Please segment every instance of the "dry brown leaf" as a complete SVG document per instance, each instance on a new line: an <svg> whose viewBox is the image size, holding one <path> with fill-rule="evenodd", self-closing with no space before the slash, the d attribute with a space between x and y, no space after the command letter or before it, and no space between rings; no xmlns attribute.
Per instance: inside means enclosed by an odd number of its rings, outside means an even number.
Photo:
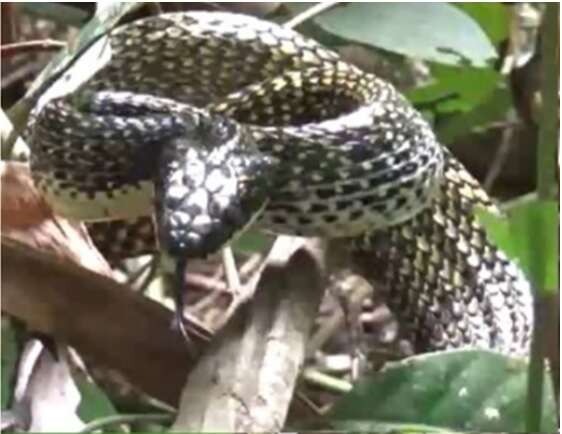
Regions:
<svg viewBox="0 0 562 434"><path fill-rule="evenodd" d="M24 164L1 162L0 177L2 185L2 311L20 319L32 329L60 339L101 364L118 370L130 381L149 394L172 404L176 403L184 377L193 364L188 349L180 334L172 329L172 311L116 282L112 277L111 268L92 243L83 225L54 215L34 186L28 167ZM193 351L197 352L200 343L194 336Z"/></svg>
<svg viewBox="0 0 562 434"><path fill-rule="evenodd" d="M1 198L1 227L2 237L17 241L32 248L50 252L61 258L69 260L98 273L108 276L112 275L111 268L93 244L83 224L70 221L54 214L35 186L28 166L22 163L12 162L0 162L0 178L2 187Z"/></svg>

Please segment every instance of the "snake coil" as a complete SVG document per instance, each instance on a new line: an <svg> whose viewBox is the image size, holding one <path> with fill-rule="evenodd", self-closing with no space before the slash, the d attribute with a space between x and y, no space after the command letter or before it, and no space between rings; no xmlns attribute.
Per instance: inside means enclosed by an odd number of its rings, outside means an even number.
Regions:
<svg viewBox="0 0 562 434"><path fill-rule="evenodd" d="M527 352L532 324L532 302L529 286L519 270L490 241L473 216L475 205L494 209L487 195L456 159L439 144L426 121L390 84L341 60L338 55L288 29L247 16L214 12L183 12L150 17L112 30L107 37L113 54L110 61L74 93L50 100L39 110L31 130L32 166L36 182L57 213L92 223L94 240L110 255L135 254L159 246L182 272L186 259L214 252L252 222L271 232L351 239L359 265L387 292L389 304L404 321L418 350L453 348L468 345L521 354Z"/></svg>

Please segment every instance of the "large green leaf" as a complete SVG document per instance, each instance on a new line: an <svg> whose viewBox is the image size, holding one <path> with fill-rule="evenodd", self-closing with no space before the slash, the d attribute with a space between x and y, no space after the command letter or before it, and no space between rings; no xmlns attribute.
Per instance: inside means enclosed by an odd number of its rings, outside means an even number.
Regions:
<svg viewBox="0 0 562 434"><path fill-rule="evenodd" d="M494 47L484 32L471 17L453 6L443 3L399 3L395 2L381 3L361 2L363 3L348 3L331 9L313 18L313 21L326 31L348 40L370 45L407 56L452 65L471 65L475 67L487 66L497 55ZM296 14L310 7L311 3L291 3L286 5Z"/></svg>
<svg viewBox="0 0 562 434"><path fill-rule="evenodd" d="M508 256L516 261L535 287L550 291L557 290L559 283L559 259L558 230L559 220L558 203L554 201L530 200L519 200L505 210L506 216L500 217L482 210L478 212L478 219L496 243Z"/></svg>
<svg viewBox="0 0 562 434"><path fill-rule="evenodd" d="M488 37L494 44L498 44L507 38L509 33L509 13L507 5L499 3L467 2L453 3L451 4L458 8L475 20Z"/></svg>
<svg viewBox="0 0 562 434"><path fill-rule="evenodd" d="M339 401L331 413L331 417L341 427L347 421L354 423L359 420L379 423L428 425L463 431L488 431L523 432L525 425L525 402L527 382L527 364L525 360L512 358L493 352L477 350L458 350L417 356L392 364L363 383L358 384L350 393ZM544 430L556 432L556 409L551 388L545 387L543 422Z"/></svg>

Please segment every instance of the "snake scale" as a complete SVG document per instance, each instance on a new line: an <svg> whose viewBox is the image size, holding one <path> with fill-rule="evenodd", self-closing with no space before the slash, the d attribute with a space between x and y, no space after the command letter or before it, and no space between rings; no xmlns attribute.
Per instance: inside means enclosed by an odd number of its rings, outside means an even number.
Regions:
<svg viewBox="0 0 562 434"><path fill-rule="evenodd" d="M515 265L490 241L474 217L475 205L496 209L478 183L437 140L425 120L392 85L341 60L337 54L291 30L252 17L220 12L181 12L146 18L110 30L111 60L75 92L51 100L40 108L31 127L32 167L36 183L57 213L89 222L94 239L109 256L132 255L159 248L173 266L180 282L187 259L213 253L250 224L277 233L348 239L363 272L383 290L389 305L404 323L417 350L422 351L472 346L521 355L528 351L533 319L532 300L529 285Z"/></svg>

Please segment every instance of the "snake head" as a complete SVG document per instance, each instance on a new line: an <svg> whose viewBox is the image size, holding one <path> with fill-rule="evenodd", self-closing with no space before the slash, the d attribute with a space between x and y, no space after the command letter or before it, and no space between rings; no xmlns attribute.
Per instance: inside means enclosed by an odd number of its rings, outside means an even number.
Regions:
<svg viewBox="0 0 562 434"><path fill-rule="evenodd" d="M272 163L271 159L257 152L247 150L247 146L241 143L244 139L240 126L223 120L209 128L202 126L167 144L162 151L158 178L155 183L157 200L156 215L160 246L168 255L178 258L203 257L220 249L239 231L248 226L266 205L269 182L266 172Z"/></svg>

